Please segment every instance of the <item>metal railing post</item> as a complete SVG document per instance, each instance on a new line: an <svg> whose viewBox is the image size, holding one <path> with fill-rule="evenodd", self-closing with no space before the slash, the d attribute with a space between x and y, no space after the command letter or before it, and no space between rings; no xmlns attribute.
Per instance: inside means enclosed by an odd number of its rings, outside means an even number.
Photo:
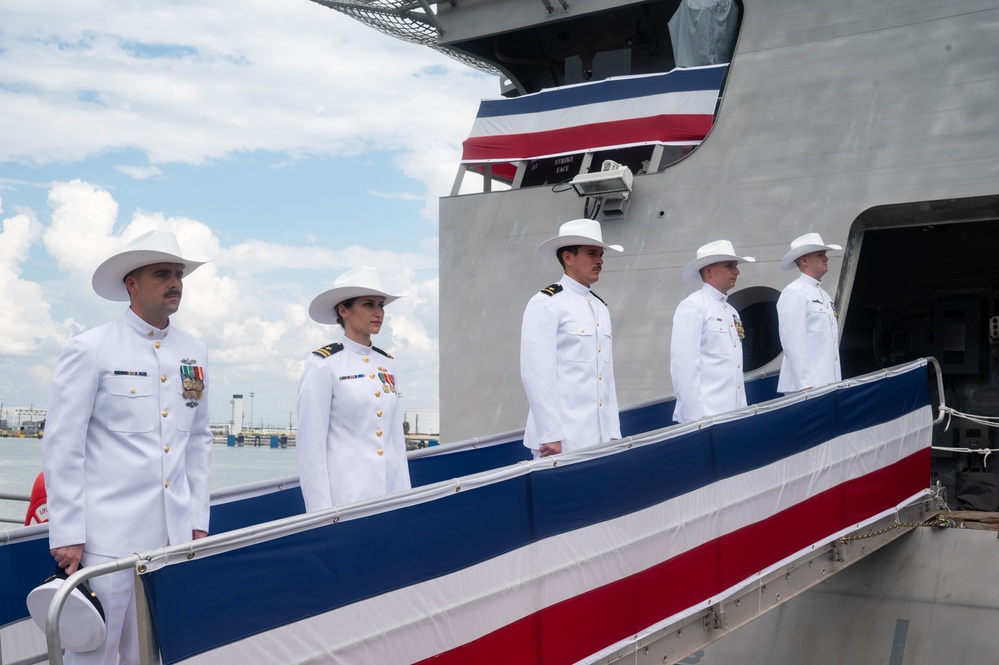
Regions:
<svg viewBox="0 0 999 665"><path fill-rule="evenodd" d="M926 356L927 362L933 366L935 372L937 387L939 398L938 414L936 418L933 422L933 425L942 424L945 414L942 408L946 406L945 399L944 388L942 378L942 369L936 358L932 356Z"/></svg>
<svg viewBox="0 0 999 665"><path fill-rule="evenodd" d="M128 557L79 569L64 582L55 593L49 606L46 617L46 640L50 665L63 665L63 653L59 631L62 610L72 591L81 583L94 577L133 568L139 560L139 556L134 555Z"/></svg>

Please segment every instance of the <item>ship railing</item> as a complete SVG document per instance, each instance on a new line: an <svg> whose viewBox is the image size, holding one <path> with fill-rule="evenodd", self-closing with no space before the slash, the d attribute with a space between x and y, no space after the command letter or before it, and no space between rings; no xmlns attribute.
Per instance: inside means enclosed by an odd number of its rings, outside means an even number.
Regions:
<svg viewBox="0 0 999 665"><path fill-rule="evenodd" d="M0 500L4 500L22 502L26 504L30 503L30 496L22 494L14 493L0 492ZM0 522L19 524L23 524L23 519L11 518L0 516Z"/></svg>
<svg viewBox="0 0 999 665"><path fill-rule="evenodd" d="M933 422L933 425L938 425L942 423L946 415L947 406L945 400L945 395L943 381L943 374L941 366L938 360L932 356L928 356L924 359L934 368L934 373L936 384L938 402L937 415Z"/></svg>
<svg viewBox="0 0 999 665"><path fill-rule="evenodd" d="M176 580L211 573L207 578L218 584L217 576L240 575L242 557L253 557L256 550L241 551L279 538L292 537L298 543L295 557L286 560L292 568L308 560L316 542L329 542L330 529L344 529L349 522L357 524L337 539L340 547L356 548L371 542L374 526L358 520L375 516L382 527L404 527L377 534L376 539L404 539L396 545L413 548L421 538L439 538L443 543L456 536L448 532L477 514L476 506L468 503L480 495L479 489L515 501L503 503L504 509L490 517L502 521L494 527L531 524L529 532L520 533L517 546L534 552L547 538L556 537L566 528L561 519L571 522L583 517L594 527L617 517L604 511L615 509L604 504L603 494L618 501L633 502L623 491L632 477L618 472L626 470L647 474L651 471L638 464L647 457L618 454L632 448L643 449L658 460L669 460L669 469L655 473L656 481L644 490L670 494L654 501L687 501L684 486L695 481L688 478L692 464L708 470L705 482L731 483L735 475L768 463L767 458L783 464L781 456L792 454L803 437L825 442L823 450L838 451L837 473L851 474L858 465L866 468L878 478L867 478L860 490L849 490L843 509L850 508L823 532L814 531L815 542L823 542L868 526L898 511L899 507L924 494L928 479L930 414L928 390L925 380L927 361L917 361L906 365L847 380L827 387L771 400L712 418L657 429L577 452L515 465L420 487L396 495L252 526L180 545L149 551L77 573L63 588L67 589L87 577L132 568L144 583L136 585L144 662L154 663L161 654L167 662L167 657L154 646L153 634L192 634L180 625L164 625L161 621L191 621L196 618L160 609L157 630L153 629L150 607L145 603L171 603L169 598L147 598L140 590L186 588ZM879 428L892 421L896 413L904 418L900 435L906 443L903 451L886 440L853 461L849 446L828 445L853 431L861 420ZM741 580L746 568L750 579L800 552L809 551L809 545L803 541L784 544L786 552L775 550L775 562L761 560L754 546L735 559L730 558L737 550L730 550L727 560L739 563L734 582ZM560 503L544 503L544 497L563 491L567 479L578 479L582 475L599 483L587 482L573 490L574 501L585 501L589 507L556 518ZM654 537L672 544L680 534L689 540L699 538L698 529L688 532L679 528L696 519L713 523L709 515L685 514L681 524L669 526L669 532L656 532ZM447 506L462 506L460 515L466 519L448 527L436 520L430 523L414 522L413 515L427 517L429 510L439 510ZM50 610L47 637L51 662L60 663L58 632L59 613L64 597L59 595L60 604ZM797 430L781 444L781 452L767 449L782 430L778 424L806 427L806 432ZM904 468L904 483L900 484L896 467L883 467L882 455L898 457ZM678 614L668 614L670 620L692 616L710 607L701 602ZM806 474L794 480L797 493L803 492L819 479ZM719 579L712 593L714 602L733 589L725 579ZM859 499L873 493L885 493L883 505L869 506ZM546 569L539 573L541 585L548 576L566 574L562 568ZM783 501L784 492L775 488L762 502ZM443 560L433 564L439 566L459 565L447 560L457 554L445 548ZM866 432L851 439L854 445L869 445L871 438ZM411 542L404 534L404 528L411 530L419 526L421 535ZM529 556L528 560L539 567L550 564L549 558ZM630 637L607 647L614 649L630 648ZM263 601L259 588L251 600L240 596L239 603ZM376 578L403 573L381 568L377 572ZM713 495L701 507L712 506L726 495ZM187 649L190 645L174 646L170 662L176 662L178 649ZM882 386L864 386L895 377L899 379ZM353 570L352 575L360 573L367 579L376 572ZM892 483L883 483L885 473L891 473ZM241 621L255 615L251 606ZM389 589L406 588L396 580ZM505 546L487 541L484 548ZM322 602L333 603L324 590ZM351 537L344 541L348 534L361 538L355 543ZM271 594L263 593L269 603L273 602ZM622 543L613 543L614 557L618 547ZM803 407L803 403L814 402L814 407ZM615 487L597 487L601 482ZM490 531L488 541L498 536ZM342 583L349 584L354 581L344 578ZM309 578L314 589L317 580ZM672 459L677 455L687 455L681 459ZM570 475L561 479L563 470ZM808 535L805 540L813 541L813 535ZM598 552L591 556L609 556ZM337 593L348 593L331 587ZM195 563L194 569L184 564ZM543 504L544 511L535 512ZM883 486L895 484L890 490ZM773 478L784 477L778 472ZM638 633L629 629L626 634ZM811 473L825 473L820 469Z"/></svg>

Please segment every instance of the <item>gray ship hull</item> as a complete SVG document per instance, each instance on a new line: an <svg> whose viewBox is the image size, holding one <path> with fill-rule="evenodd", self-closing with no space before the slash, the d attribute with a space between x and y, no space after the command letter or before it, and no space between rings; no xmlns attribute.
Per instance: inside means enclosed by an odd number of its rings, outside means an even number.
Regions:
<svg viewBox="0 0 999 665"><path fill-rule="evenodd" d="M680 662L685 664L714 665L802 664L881 663L888 665L932 665L943 662L977 664L995 663L999 658L999 634L990 628L999 620L999 586L986 582L999 574L995 525L990 528L915 529L874 554L868 556L810 590Z"/></svg>
<svg viewBox="0 0 999 665"><path fill-rule="evenodd" d="M999 274L991 249L999 245L999 132L995 110L999 98L999 4L994 0L903 3L808 0L764 0L747 4L735 55L714 126L700 147L662 172L636 176L629 212L621 219L604 221L606 239L625 246L625 254L608 258L594 291L610 304L615 330L615 368L620 404L633 403L671 392L668 368L672 312L694 287L681 281L680 271L703 243L723 237L759 262L744 269L731 299L741 310L772 302L795 275L777 269L791 239L811 230L846 250L831 259L825 282L840 310L845 372L854 375L886 364L881 356L915 354L916 348L879 348L870 314L880 308L899 315L912 306L967 296L983 299L980 315L993 314ZM540 260L533 250L565 221L583 216L583 199L543 186L447 197L440 200L441 310L441 419L444 439L452 440L523 427L527 412L518 363L521 316L529 296L559 278L559 266ZM979 329L974 390L957 375L953 388L968 410L999 401L999 372L987 332ZM863 251L873 232L889 234L878 256ZM777 331L749 320L747 343L756 332L774 338ZM914 226L934 232L893 236L895 229ZM777 369L780 358L764 358L763 368ZM865 279L865 267L882 267Z"/></svg>

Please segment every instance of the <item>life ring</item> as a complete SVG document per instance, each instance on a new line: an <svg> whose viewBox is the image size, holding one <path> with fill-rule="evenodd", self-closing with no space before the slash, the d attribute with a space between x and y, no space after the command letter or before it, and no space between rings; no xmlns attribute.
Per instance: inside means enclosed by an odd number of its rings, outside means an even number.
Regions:
<svg viewBox="0 0 999 665"><path fill-rule="evenodd" d="M34 482L30 496L30 501L24 524L27 526L48 522L47 507L47 496L44 481L43 473L39 473Z"/></svg>

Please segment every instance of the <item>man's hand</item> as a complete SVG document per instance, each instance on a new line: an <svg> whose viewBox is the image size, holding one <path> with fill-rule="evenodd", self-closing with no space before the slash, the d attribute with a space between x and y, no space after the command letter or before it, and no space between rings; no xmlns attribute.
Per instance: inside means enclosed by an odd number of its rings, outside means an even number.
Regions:
<svg viewBox="0 0 999 665"><path fill-rule="evenodd" d="M539 446L539 456L543 458L552 455L562 453L562 444L559 440L555 442L546 443Z"/></svg>
<svg viewBox="0 0 999 665"><path fill-rule="evenodd" d="M76 544L57 548L50 550L50 552L58 566L64 570L69 576L77 571L82 557L83 549L83 544Z"/></svg>
<svg viewBox="0 0 999 665"><path fill-rule="evenodd" d="M192 531L192 540L195 540L207 537L208 533L205 531L196 529Z"/></svg>

